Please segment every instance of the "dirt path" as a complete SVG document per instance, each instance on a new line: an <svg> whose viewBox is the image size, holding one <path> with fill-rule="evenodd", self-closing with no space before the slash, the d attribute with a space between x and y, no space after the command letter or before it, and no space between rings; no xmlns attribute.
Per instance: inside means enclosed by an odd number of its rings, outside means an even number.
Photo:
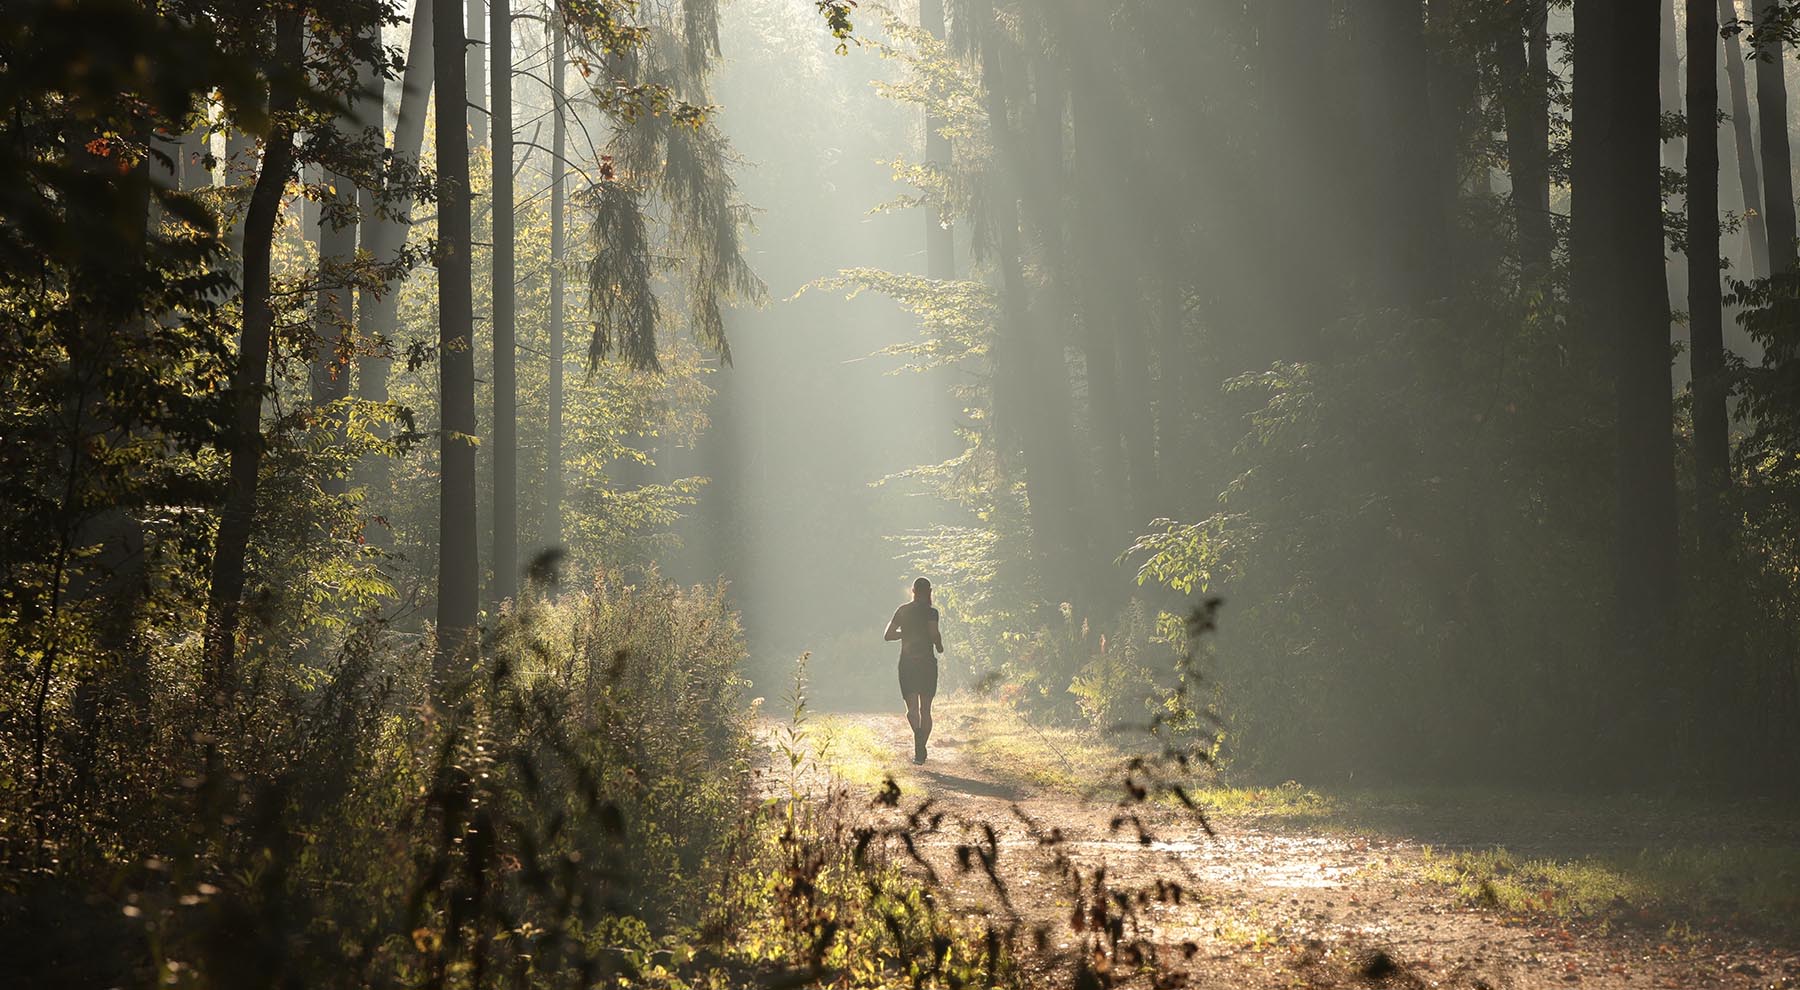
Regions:
<svg viewBox="0 0 1800 990"><path fill-rule="evenodd" d="M868 803L870 821L893 826L929 799L929 814L944 813L941 826L918 843L923 858L945 883L956 911L987 914L1046 931L1051 945L1070 950L1081 942L1069 920L1079 905L1091 911L1094 870L1103 866L1109 891L1153 890L1164 880L1164 898L1146 897L1136 929L1177 972L1161 986L1318 987L1361 985L1484 988L1560 986L1800 988L1800 946L1773 944L1726 930L1669 931L1666 922L1636 927L1513 916L1463 904L1451 889L1419 878L1420 847L1415 840L1337 835L1230 820L1217 820L1210 838L1195 820L1165 810L1144 815L1155 841L1144 845L1133 828L1111 829L1118 808L1107 802L1009 785L970 760L954 713L939 719L928 764L912 766L910 733L899 715L846 714L832 717L871 744L861 756L902 785L898 808ZM992 826L1004 895L977 870L958 870L958 847L986 845L984 824ZM1056 863L1058 849L1083 877L1079 889ZM1169 897L1169 880L1182 886L1179 904ZM1055 829L1064 841L1048 846L1040 840ZM780 731L770 722L764 732L772 743Z"/></svg>

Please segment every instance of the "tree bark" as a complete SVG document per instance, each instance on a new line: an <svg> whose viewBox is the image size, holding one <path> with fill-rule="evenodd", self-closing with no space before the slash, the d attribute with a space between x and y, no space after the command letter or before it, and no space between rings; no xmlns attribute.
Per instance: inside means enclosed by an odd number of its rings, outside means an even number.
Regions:
<svg viewBox="0 0 1800 990"><path fill-rule="evenodd" d="M1688 81L1687 112L1690 129L1687 145L1687 192L1690 348L1696 469L1697 529L1704 550L1717 555L1723 548L1722 500L1729 485L1729 448L1724 359L1719 221L1719 165L1717 112L1718 16L1712 5L1703 1L1687 4Z"/></svg>
<svg viewBox="0 0 1800 990"><path fill-rule="evenodd" d="M1725 61L1731 96L1731 110L1740 184L1744 201L1746 239L1749 243L1753 278L1763 278L1769 274L1769 243L1762 203L1762 188L1744 64L1739 34L1734 32L1724 39ZM1718 0L1721 26L1737 22L1738 17L1735 0Z"/></svg>
<svg viewBox="0 0 1800 990"><path fill-rule="evenodd" d="M1661 0L1661 17L1659 75L1660 106L1663 113L1686 113L1682 97L1680 64L1675 37L1679 31L1675 6L1677 0ZM1689 305L1689 267L1679 253L1669 250L1666 263L1670 305L1676 309ZM1662 142L1663 167L1675 171L1685 170L1687 156L1686 141L1678 135Z"/></svg>
<svg viewBox="0 0 1800 990"><path fill-rule="evenodd" d="M467 99L461 6L456 0L434 0L436 103L436 160L439 184L437 257L439 314L440 500L437 621L437 663L441 686L462 675L475 644L479 594L477 545L472 273Z"/></svg>
<svg viewBox="0 0 1800 990"><path fill-rule="evenodd" d="M561 23L551 25L552 50L550 71L553 103L550 210L551 226L548 314L549 406L546 445L544 540L552 548L562 544L563 522L562 513L563 467L562 461L565 343L564 334L565 299L565 274L562 266L565 251L566 173L565 37Z"/></svg>
<svg viewBox="0 0 1800 990"><path fill-rule="evenodd" d="M313 338L314 355L309 369L311 398L315 415L330 421L326 424L341 448L345 438L345 422L342 410L328 411L330 406L349 396L350 360L355 351L353 327L353 289L345 277L346 267L354 260L359 223L345 217L359 200L353 179L320 167L319 178L326 188L318 210L318 286L315 299ZM338 142L346 142L363 127L368 101L353 94L348 101L348 113L336 116L331 125ZM335 471L320 479L321 488L329 495L343 495L346 479ZM360 82L369 83L374 75L373 66L361 66L358 73Z"/></svg>
<svg viewBox="0 0 1800 990"><path fill-rule="evenodd" d="M1447 209L1442 196L1442 156L1431 120L1421 5L1387 0L1359 0L1356 14L1364 36L1363 117L1365 123L1363 157L1368 184L1368 221L1378 247L1370 253L1368 279L1379 303L1415 306L1446 294L1451 280Z"/></svg>
<svg viewBox="0 0 1800 990"><path fill-rule="evenodd" d="M310 197L305 197L299 202L301 230L302 237L316 247L320 238L321 204ZM316 188L323 182L321 167L317 162L306 162L301 165L302 183L306 186ZM301 144L306 144L305 135L301 134Z"/></svg>
<svg viewBox="0 0 1800 990"><path fill-rule="evenodd" d="M1669 113L1685 112L1681 83L1681 70L1676 38L1679 30L1676 7L1677 0L1661 0L1661 34L1659 70L1659 88L1662 111ZM1686 141L1678 135L1663 142L1663 161L1666 168L1677 170L1685 168L1687 157Z"/></svg>
<svg viewBox="0 0 1800 990"><path fill-rule="evenodd" d="M237 186L252 186L260 172L254 157L256 145L255 137L233 127L227 134L225 145L226 158L221 167L221 185L228 187ZM224 235L228 250L238 264L241 284L241 262L244 247L243 216L237 215L227 220Z"/></svg>
<svg viewBox="0 0 1800 990"><path fill-rule="evenodd" d="M235 651L249 540L252 529L262 448L261 409L266 388L274 314L270 299L271 253L274 229L295 161L291 115L297 103L294 92L277 93L270 106L274 122L241 228L243 249L242 329L231 389L234 410L227 491L214 546L205 631L209 686L214 693L229 691L235 677ZM297 65L302 55L302 21L300 8L288 7L276 14L273 62L278 65Z"/></svg>
<svg viewBox="0 0 1800 990"><path fill-rule="evenodd" d="M1173 216L1164 219L1158 234L1159 255L1163 259L1157 274L1157 340L1156 417L1157 474L1166 490L1180 481L1179 467L1188 462L1189 415L1186 398L1191 382L1184 377L1192 372L1186 345L1183 266L1174 259L1182 257L1180 231ZM1182 493L1177 489L1162 493L1168 504L1158 506L1157 514L1172 516L1184 508L1177 500Z"/></svg>
<svg viewBox="0 0 1800 990"><path fill-rule="evenodd" d="M179 188L183 191L193 191L209 188L213 185L213 175L206 165L206 158L209 153L211 140L204 115L205 101L202 101L202 119L183 136L179 149L180 157L178 164Z"/></svg>
<svg viewBox="0 0 1800 990"><path fill-rule="evenodd" d="M484 48L488 40L486 36L487 18L483 0L468 0L466 11L467 27L466 43L462 49L465 54L465 71L467 118L467 142L471 148L482 146L489 129L484 84L486 78Z"/></svg>
<svg viewBox="0 0 1800 990"><path fill-rule="evenodd" d="M1523 6L1523 16L1517 32L1508 31L1496 43L1496 63L1503 80L1507 146L1520 268L1533 282L1548 277L1554 249L1554 233L1550 218L1547 61L1539 41L1547 39L1547 6L1544 0L1531 0Z"/></svg>
<svg viewBox="0 0 1800 990"><path fill-rule="evenodd" d="M1771 273L1786 273L1796 261L1796 221L1791 166L1787 100L1784 65L1785 46L1779 37L1766 37L1758 44L1757 65L1757 104L1761 142L1761 160ZM1778 16L1780 0L1758 0L1756 8L1759 23Z"/></svg>
<svg viewBox="0 0 1800 990"><path fill-rule="evenodd" d="M1575 6L1581 53L1576 69L1574 125L1574 282L1578 315L1609 347L1616 399L1615 633L1623 680L1599 689L1622 707L1613 750L1606 755L1621 768L1650 766L1669 753L1643 751L1667 727L1670 648L1678 626L1676 489L1673 456L1669 333L1659 161L1658 12L1645 0L1627 4L1590 0Z"/></svg>
<svg viewBox="0 0 1800 990"><path fill-rule="evenodd" d="M1041 593L1049 603L1083 603L1079 592L1085 555L1080 548L1088 536L1076 522L1066 368L1060 358L1061 340L1049 347L1049 327L1032 327L1030 295L1024 280L1020 196L1026 172L1007 101L1008 78L988 3L981 3L971 12L976 31L983 91L998 162L996 218L1001 315L993 359L995 368L994 425L1002 452L1018 451L1023 463L1030 518L1032 546L1041 580ZM1061 273L1058 261L1046 260L1052 284ZM1052 367L1040 359L1055 357Z"/></svg>
<svg viewBox="0 0 1800 990"><path fill-rule="evenodd" d="M433 77L433 0L415 0L405 66L400 82L401 90L392 146L394 166L403 168L417 163L421 155L425 121ZM359 290L358 330L367 347L358 367L359 397L372 404L388 403L392 342L399 337L398 284L390 280L378 290L365 287ZM407 227L398 220L376 211L373 194L365 193L360 247L378 262L396 261L405 244ZM360 474L367 493L367 504L377 515L385 510L391 494L391 465L386 454L365 459ZM391 200L393 177L384 180L383 195ZM377 527L371 538L385 539L386 528ZM384 205L389 211L395 207L391 201Z"/></svg>
<svg viewBox="0 0 1800 990"><path fill-rule="evenodd" d="M514 219L511 18L509 0L490 0L490 24L492 188L492 282L494 481L493 585L491 598L497 602L516 597L518 572L517 385L516 376L515 223Z"/></svg>

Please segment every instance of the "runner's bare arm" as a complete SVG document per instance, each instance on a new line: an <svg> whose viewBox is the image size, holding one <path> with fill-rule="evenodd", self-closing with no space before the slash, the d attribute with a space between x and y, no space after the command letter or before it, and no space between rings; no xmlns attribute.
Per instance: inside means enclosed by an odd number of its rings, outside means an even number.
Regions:
<svg viewBox="0 0 1800 990"><path fill-rule="evenodd" d="M900 614L898 609L891 620L884 634L884 641L895 641L901 639L900 620Z"/></svg>
<svg viewBox="0 0 1800 990"><path fill-rule="evenodd" d="M931 638L937 653L941 654L944 652L944 648L939 627L938 619L932 618L929 622L929 627Z"/></svg>

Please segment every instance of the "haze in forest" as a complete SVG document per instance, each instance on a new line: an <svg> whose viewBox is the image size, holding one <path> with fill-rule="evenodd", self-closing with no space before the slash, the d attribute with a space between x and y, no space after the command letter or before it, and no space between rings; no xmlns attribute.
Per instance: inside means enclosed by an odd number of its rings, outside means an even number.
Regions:
<svg viewBox="0 0 1800 990"><path fill-rule="evenodd" d="M1561 973L1682 984L1799 976L1800 801L1800 245L1792 138L1800 118L1800 3L1760 0L12 0L0 22L0 950L34 986L865 986L1368 985L1449 973L1475 987L1539 982L1551 931Z"/></svg>

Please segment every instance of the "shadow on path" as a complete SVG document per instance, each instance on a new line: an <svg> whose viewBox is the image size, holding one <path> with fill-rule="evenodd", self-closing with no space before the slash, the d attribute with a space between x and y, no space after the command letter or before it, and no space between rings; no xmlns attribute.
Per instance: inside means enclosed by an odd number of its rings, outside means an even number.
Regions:
<svg viewBox="0 0 1800 990"><path fill-rule="evenodd" d="M1022 793L1016 788L1005 784L959 776L932 769L923 769L918 772L934 786L970 796L992 798L1008 801L1017 801Z"/></svg>

